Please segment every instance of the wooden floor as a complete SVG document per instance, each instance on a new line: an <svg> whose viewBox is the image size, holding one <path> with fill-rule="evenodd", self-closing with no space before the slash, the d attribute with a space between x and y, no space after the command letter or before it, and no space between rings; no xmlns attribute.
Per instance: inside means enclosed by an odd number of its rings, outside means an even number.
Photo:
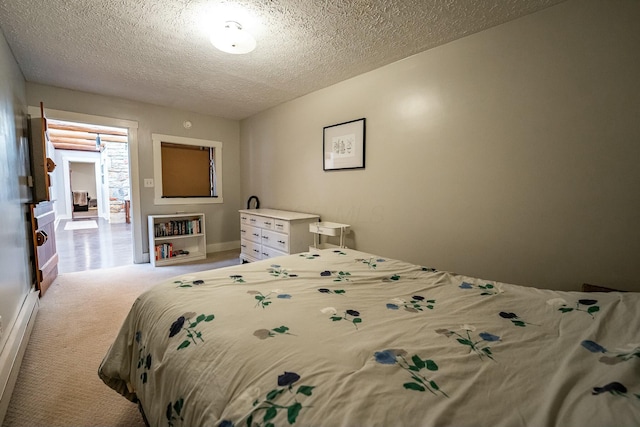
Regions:
<svg viewBox="0 0 640 427"><path fill-rule="evenodd" d="M123 223L110 224L107 220L95 217L85 216L72 220L61 220L56 229L56 243L59 260L58 267L58 273L65 273L106 268L133 264L133 240L131 224ZM85 222L94 220L99 227L90 229L64 230L67 222Z"/></svg>

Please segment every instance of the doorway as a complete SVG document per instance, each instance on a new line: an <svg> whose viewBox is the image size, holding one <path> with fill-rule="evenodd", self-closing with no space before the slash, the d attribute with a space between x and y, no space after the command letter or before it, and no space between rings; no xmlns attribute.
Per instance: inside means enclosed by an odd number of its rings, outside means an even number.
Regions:
<svg viewBox="0 0 640 427"><path fill-rule="evenodd" d="M64 273L133 264L133 236L130 222L131 188L129 157L128 130L123 128L48 118L48 133L51 144L54 148L54 161L61 166L58 173L54 172L52 179L56 196L56 212L58 220L58 234L59 272Z"/></svg>
<svg viewBox="0 0 640 427"><path fill-rule="evenodd" d="M72 203L71 209L72 213L72 219L94 218L98 218L98 206L100 202L97 196L96 170L95 163L83 162L69 162L69 174L70 188Z"/></svg>

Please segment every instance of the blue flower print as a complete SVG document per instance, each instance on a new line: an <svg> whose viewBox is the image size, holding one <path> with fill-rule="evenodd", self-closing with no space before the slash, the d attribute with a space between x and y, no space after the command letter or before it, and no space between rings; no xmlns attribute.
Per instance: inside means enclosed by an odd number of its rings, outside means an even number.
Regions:
<svg viewBox="0 0 640 427"><path fill-rule="evenodd" d="M278 385L282 387L285 386L290 386L294 383L300 379L300 377L297 373L293 372L289 372L285 371L283 374L279 375L277 381Z"/></svg>
<svg viewBox="0 0 640 427"><path fill-rule="evenodd" d="M463 282L458 288L465 289L472 289L476 288L482 290L481 295L496 295L503 292L501 285L495 285L488 283L484 285L475 285L467 282Z"/></svg>
<svg viewBox="0 0 640 427"><path fill-rule="evenodd" d="M500 312L499 315L502 318L510 320L513 324L514 325L520 327L526 327L526 325L531 325L538 326L540 325L536 325L526 322L519 318L519 317L516 313L510 312Z"/></svg>
<svg viewBox="0 0 640 427"><path fill-rule="evenodd" d="M397 363L396 359L396 355L394 351L390 350L382 350L384 351L379 351L374 353L374 355L376 362L383 364L395 364Z"/></svg>
<svg viewBox="0 0 640 427"><path fill-rule="evenodd" d="M547 301L547 304L553 306L559 306L558 311L563 313L578 312L583 312L588 314L594 319L596 314L601 308L597 305L596 305L598 301L593 299L579 299L576 303L575 307L570 307L565 299L561 298L554 298Z"/></svg>
<svg viewBox="0 0 640 427"><path fill-rule="evenodd" d="M428 359L423 359L416 354L409 359L405 357L407 352L401 349L389 349L381 351L374 352L374 357L377 363L385 365L397 365L411 375L411 381L403 384L404 389L421 392L428 391L435 395L437 392L448 398L448 394L441 390L436 382L426 377L427 373L438 371L439 368L435 361ZM424 369L425 373L421 373Z"/></svg>
<svg viewBox="0 0 640 427"><path fill-rule="evenodd" d="M499 341L500 339L500 337L486 332L483 332L479 334L479 337L486 341L491 342Z"/></svg>
<svg viewBox="0 0 640 427"><path fill-rule="evenodd" d="M471 332L474 332L476 328L474 326L465 324L461 326L461 329L465 331L464 335L452 330L446 329L438 329L434 332L448 337L457 336L457 342L470 348L470 352L475 352L482 359L484 355L495 361L492 355L493 354L489 346L481 345L482 341L491 342L496 342L501 340L499 336L486 332L482 332L477 335L482 339L476 341L471 336Z"/></svg>
<svg viewBox="0 0 640 427"><path fill-rule="evenodd" d="M585 340L583 341L582 341L581 345L588 350L595 353L606 353L607 351L606 349L597 343L593 341L589 340Z"/></svg>
<svg viewBox="0 0 640 427"><path fill-rule="evenodd" d="M320 310L325 314L329 314L332 321L336 322L344 320L350 321L354 325L357 330L358 328L358 324L363 322L359 311L351 309L347 309L342 316L338 315L336 308L332 307L326 307Z"/></svg>
<svg viewBox="0 0 640 427"><path fill-rule="evenodd" d="M272 264L268 270L268 271L272 276L277 277L287 278L289 277L294 278L299 276L296 274L291 273L287 270L276 264Z"/></svg>
<svg viewBox="0 0 640 427"><path fill-rule="evenodd" d="M247 293L254 296L255 300L257 300L255 307L262 307L263 309L269 306L272 302L271 300L272 294L276 294L275 298L280 299L291 299L292 295L284 293L279 289L275 289L265 295L258 291L247 291Z"/></svg>
<svg viewBox="0 0 640 427"><path fill-rule="evenodd" d="M180 316L175 322L173 322L170 328L169 336L170 338L174 336L181 331L185 321L186 320L184 316Z"/></svg>
<svg viewBox="0 0 640 427"><path fill-rule="evenodd" d="M608 392L615 395L626 395L628 389L624 385L618 382L613 382L601 387L594 387L592 393L594 395Z"/></svg>
<svg viewBox="0 0 640 427"><path fill-rule="evenodd" d="M202 332L195 329L201 322L212 322L216 317L212 314L209 315L201 314L196 317L194 321L190 321L197 313L189 312L191 313L186 313L173 322L170 328L169 334L169 338L172 338L182 331L186 331L186 339L181 343L177 349L180 350L187 347L192 343L197 346L198 341L203 342Z"/></svg>
<svg viewBox="0 0 640 427"><path fill-rule="evenodd" d="M423 311L423 307L431 310L435 307L436 300L432 299L426 300L424 296L418 295L413 295L409 302L401 298L394 298L392 303L388 303L386 307L391 310L397 310L401 307L403 307L405 311L416 313Z"/></svg>
<svg viewBox="0 0 640 427"><path fill-rule="evenodd" d="M585 340L581 342L582 347L594 353L602 353L606 355L600 357L599 362L609 365L615 365L619 363L625 362L634 358L640 358L640 346L637 344L631 344L624 348L616 349L616 351L611 352L601 345L591 340Z"/></svg>
<svg viewBox="0 0 640 427"><path fill-rule="evenodd" d="M322 277L328 277L335 276L334 282L349 281L349 276L351 276L351 272L339 271L340 272L325 270L320 273L321 278Z"/></svg>
<svg viewBox="0 0 640 427"><path fill-rule="evenodd" d="M288 423L291 425L295 423L301 411L305 408L298 399L300 396L312 396L314 386L301 385L294 391L293 385L300 379L300 375L294 372L285 372L279 375L277 381L278 387L266 393L265 399L261 401L256 399L253 404L254 408L251 412L246 421L246 426L257 427L275 426L275 420L278 414L278 411L282 409L286 414ZM285 393L288 392L293 396L293 403L286 405L281 401L289 394ZM261 421L255 418L259 411L265 411ZM227 426L231 427L232 423ZM278 399L278 403L274 402Z"/></svg>

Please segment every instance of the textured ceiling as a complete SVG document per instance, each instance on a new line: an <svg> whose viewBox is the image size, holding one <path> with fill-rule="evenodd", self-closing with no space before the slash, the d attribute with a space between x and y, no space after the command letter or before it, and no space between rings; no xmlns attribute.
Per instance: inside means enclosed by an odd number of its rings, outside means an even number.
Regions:
<svg viewBox="0 0 640 427"><path fill-rule="evenodd" d="M536 11L564 0L258 0L240 0L233 2L217 0L0 0L0 26L27 81L134 100L233 119L242 119L268 108L431 48ZM208 34L211 20L238 20L257 40L257 49L246 55L231 55L220 52L211 45Z"/></svg>

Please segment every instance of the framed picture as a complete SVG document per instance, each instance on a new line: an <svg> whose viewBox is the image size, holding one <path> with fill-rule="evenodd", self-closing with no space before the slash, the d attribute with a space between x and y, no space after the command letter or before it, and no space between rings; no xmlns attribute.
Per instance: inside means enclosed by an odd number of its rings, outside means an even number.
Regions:
<svg viewBox="0 0 640 427"><path fill-rule="evenodd" d="M329 126L323 127L323 171L365 168L365 118L355 120L351 121Z"/></svg>

